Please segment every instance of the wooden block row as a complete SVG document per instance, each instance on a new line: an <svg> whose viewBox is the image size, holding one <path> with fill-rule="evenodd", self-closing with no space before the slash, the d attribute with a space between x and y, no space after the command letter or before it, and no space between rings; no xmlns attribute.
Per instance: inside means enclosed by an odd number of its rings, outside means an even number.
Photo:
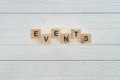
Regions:
<svg viewBox="0 0 120 80"><path fill-rule="evenodd" d="M51 39L53 38L62 40L61 41L61 42L67 44L65 43L70 43L71 41L71 39L77 39L80 41L78 42L85 43L91 43L91 34L81 34L81 30L79 29L71 29L71 33L61 33L61 29L55 28L53 29L51 29L51 34L41 34L41 30L39 29L32 29L31 32L31 38L34 39L39 39L42 44L50 44L51 43Z"/></svg>

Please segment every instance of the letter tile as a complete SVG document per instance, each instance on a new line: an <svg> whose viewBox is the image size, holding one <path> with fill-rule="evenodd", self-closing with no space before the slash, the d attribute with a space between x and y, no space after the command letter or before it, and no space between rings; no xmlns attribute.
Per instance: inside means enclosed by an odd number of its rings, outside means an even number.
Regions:
<svg viewBox="0 0 120 80"><path fill-rule="evenodd" d="M52 30L51 28L51 36L52 38L56 38L60 39L61 33L61 29L57 28L53 28Z"/></svg>
<svg viewBox="0 0 120 80"><path fill-rule="evenodd" d="M42 44L50 44L51 42L51 34L41 34L41 39L40 40Z"/></svg>
<svg viewBox="0 0 120 80"><path fill-rule="evenodd" d="M71 29L71 37L72 39L77 38L81 37L79 35L81 34L81 30L79 29Z"/></svg>
<svg viewBox="0 0 120 80"><path fill-rule="evenodd" d="M91 34L81 34L81 43L91 43Z"/></svg>
<svg viewBox="0 0 120 80"><path fill-rule="evenodd" d="M71 39L71 35L69 34L61 34L61 42L64 43L70 43Z"/></svg>
<svg viewBox="0 0 120 80"><path fill-rule="evenodd" d="M31 29L31 38L34 39L38 39L41 35L41 30L39 29Z"/></svg>

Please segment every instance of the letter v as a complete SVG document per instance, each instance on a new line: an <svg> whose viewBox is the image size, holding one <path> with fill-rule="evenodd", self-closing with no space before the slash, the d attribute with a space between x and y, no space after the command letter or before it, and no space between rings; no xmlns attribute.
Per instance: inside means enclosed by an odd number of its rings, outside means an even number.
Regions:
<svg viewBox="0 0 120 80"><path fill-rule="evenodd" d="M47 43L47 41L49 37L50 36L44 36L44 39Z"/></svg>

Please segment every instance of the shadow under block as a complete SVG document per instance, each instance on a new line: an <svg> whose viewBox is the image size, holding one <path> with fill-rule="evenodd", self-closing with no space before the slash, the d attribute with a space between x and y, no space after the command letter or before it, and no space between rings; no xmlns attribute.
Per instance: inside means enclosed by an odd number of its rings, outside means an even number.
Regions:
<svg viewBox="0 0 120 80"><path fill-rule="evenodd" d="M39 29L31 29L31 38L33 39L37 39L41 37L41 30Z"/></svg>
<svg viewBox="0 0 120 80"><path fill-rule="evenodd" d="M71 35L69 34L61 34L61 42L67 44L65 43L70 43L71 39Z"/></svg>
<svg viewBox="0 0 120 80"><path fill-rule="evenodd" d="M41 36L40 40L42 44L50 44L51 42L51 34L41 34Z"/></svg>
<svg viewBox="0 0 120 80"><path fill-rule="evenodd" d="M53 28L52 30L51 28L51 36L52 38L56 38L60 39L61 33L61 29L57 28Z"/></svg>
<svg viewBox="0 0 120 80"><path fill-rule="evenodd" d="M81 43L91 43L91 34L81 34Z"/></svg>
<svg viewBox="0 0 120 80"><path fill-rule="evenodd" d="M81 30L79 29L71 29L71 37L72 39L79 38L80 38Z"/></svg>

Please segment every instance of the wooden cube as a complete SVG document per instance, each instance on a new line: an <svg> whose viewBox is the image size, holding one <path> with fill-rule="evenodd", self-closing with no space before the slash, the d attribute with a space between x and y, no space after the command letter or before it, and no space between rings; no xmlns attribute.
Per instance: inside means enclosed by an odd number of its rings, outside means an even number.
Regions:
<svg viewBox="0 0 120 80"><path fill-rule="evenodd" d="M56 38L60 39L61 33L61 29L57 28L53 28L52 30L51 28L51 36L52 38Z"/></svg>
<svg viewBox="0 0 120 80"><path fill-rule="evenodd" d="M81 43L91 43L91 34L81 34Z"/></svg>
<svg viewBox="0 0 120 80"><path fill-rule="evenodd" d="M32 39L36 39L40 38L41 34L41 30L39 29L31 29L31 37Z"/></svg>
<svg viewBox="0 0 120 80"><path fill-rule="evenodd" d="M79 29L71 29L71 37L72 39L77 38L79 38L81 33L81 30Z"/></svg>
<svg viewBox="0 0 120 80"><path fill-rule="evenodd" d="M51 34L41 34L41 39L40 40L42 44L50 44L51 42Z"/></svg>
<svg viewBox="0 0 120 80"><path fill-rule="evenodd" d="M61 34L61 42L67 44L65 43L70 43L71 39L71 35L69 34Z"/></svg>

